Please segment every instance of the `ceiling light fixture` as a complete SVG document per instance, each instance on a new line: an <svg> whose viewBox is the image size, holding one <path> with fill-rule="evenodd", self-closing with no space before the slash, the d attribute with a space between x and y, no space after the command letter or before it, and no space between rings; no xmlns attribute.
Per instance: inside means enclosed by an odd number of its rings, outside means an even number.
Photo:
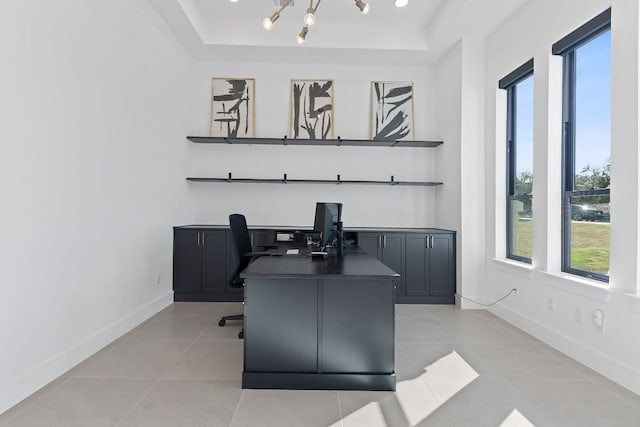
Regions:
<svg viewBox="0 0 640 427"><path fill-rule="evenodd" d="M395 6L399 8L404 7L408 4L408 0L395 0L394 3Z"/></svg>
<svg viewBox="0 0 640 427"><path fill-rule="evenodd" d="M314 25L316 21L316 13L321 0L317 0L314 7L313 0L309 0L309 6L306 10L303 21L304 21L304 26L298 36L298 43L303 43L308 35L310 27ZM274 25L275 21L280 18L280 13L288 6L293 5L293 0L276 0L276 4L282 5L279 9L273 12L273 14L263 19L263 26L266 30L270 30ZM363 0L355 0L355 4L362 14L366 14L369 12L370 8L369 4ZM238 0L230 0L234 2ZM396 0L397 2L401 0ZM406 5L406 0L404 0Z"/></svg>
<svg viewBox="0 0 640 427"><path fill-rule="evenodd" d="M362 0L355 0L355 4L358 8L362 14L368 14L369 10L369 4Z"/></svg>

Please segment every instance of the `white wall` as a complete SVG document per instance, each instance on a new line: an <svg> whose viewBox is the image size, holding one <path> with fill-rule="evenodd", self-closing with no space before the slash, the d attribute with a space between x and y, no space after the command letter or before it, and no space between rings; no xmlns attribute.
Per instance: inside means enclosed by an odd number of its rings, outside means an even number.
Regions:
<svg viewBox="0 0 640 427"><path fill-rule="evenodd" d="M484 77L484 40L476 37L464 37L437 65L437 121L439 130L446 141L436 159L436 172L448 185L438 190L435 202L435 227L457 230L456 290L457 296L456 303L463 308L480 308L461 299L460 295L478 300L483 298L485 255L484 201L485 188L477 184L483 182L485 174L484 155L484 94L481 89Z"/></svg>
<svg viewBox="0 0 640 427"><path fill-rule="evenodd" d="M447 185L437 190L435 207L435 226L446 229L458 231L456 238L457 251L456 272L458 286L457 291L462 292L460 282L462 267L460 252L462 234L460 233L462 204L461 167L462 91L462 43L458 43L438 64L436 73L437 89L437 121L440 134L446 143L440 148L436 155L436 173Z"/></svg>
<svg viewBox="0 0 640 427"><path fill-rule="evenodd" d="M2 63L0 70L0 223L4 229L0 241L0 344L0 413L39 388L172 301L171 280L172 238L171 226L191 220L185 181L189 152L183 141L188 128L190 101L190 61L179 52L142 1L58 0L26 0L0 3L0 32Z"/></svg>
<svg viewBox="0 0 640 427"><path fill-rule="evenodd" d="M529 2L505 24L489 37L486 44L486 137L487 167L486 182L476 184L487 189L486 209L487 253L486 297L495 300L516 286L517 295L492 308L493 312L562 351L640 394L640 341L636 338L640 321L640 300L637 296L638 210L638 3L625 0L569 0L565 1L539 0ZM561 86L562 76L561 59L550 54L552 44L604 10L612 5L612 184L611 287L604 287L593 281L576 279L560 272L560 250ZM504 191L505 185L504 94L497 90L497 81L533 56L535 62L534 197L534 256L532 269L504 260ZM599 308L605 312L605 331L598 330L591 321L591 312ZM555 305L555 310L550 309L550 299Z"/></svg>
<svg viewBox="0 0 640 427"><path fill-rule="evenodd" d="M375 80L414 81L415 139L438 139L434 108L435 89L432 69L427 66L340 66L320 64L223 63L199 62L193 75L193 119L191 135L209 135L211 77L250 77L256 79L256 137L280 137L290 134L290 79L334 79L335 137L365 139L370 138L370 81ZM232 211L245 213L250 225L287 225L312 226L315 201L338 201L344 203L343 220L346 226L391 226L424 227L434 225L434 198L438 188L377 186L369 185L231 184L197 183L192 185L194 192L194 217L196 222L226 224ZM289 178L335 179L338 173L342 179L389 180L392 174L395 180L420 181L440 180L434 169L434 156L440 148L420 149L341 147L267 146L235 146L191 144L193 159L190 176L226 176L230 171L236 177L278 178L287 173Z"/></svg>

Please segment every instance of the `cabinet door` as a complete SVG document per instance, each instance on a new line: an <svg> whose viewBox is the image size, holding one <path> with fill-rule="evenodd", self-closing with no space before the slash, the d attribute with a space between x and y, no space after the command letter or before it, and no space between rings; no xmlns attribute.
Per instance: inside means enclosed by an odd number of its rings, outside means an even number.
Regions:
<svg viewBox="0 0 640 427"><path fill-rule="evenodd" d="M365 251L375 258L380 259L381 257L380 238L380 234L378 233L362 232L364 233L358 233L358 246Z"/></svg>
<svg viewBox="0 0 640 427"><path fill-rule="evenodd" d="M382 238L383 245L381 261L387 266L393 270L401 276L396 289L396 295L404 295L404 278L405 252L405 233L385 233Z"/></svg>
<svg viewBox="0 0 640 427"><path fill-rule="evenodd" d="M225 258L226 246L225 231L219 230L214 231L205 231L201 233L202 261L202 292L205 294L224 294L226 285L226 262Z"/></svg>
<svg viewBox="0 0 640 427"><path fill-rule="evenodd" d="M391 280L363 280L353 279L347 280L339 279L320 280L321 290L318 295L320 299L319 334L319 371L325 373L390 373L394 371L394 310L393 285Z"/></svg>
<svg viewBox="0 0 640 427"><path fill-rule="evenodd" d="M432 234L432 247L428 250L429 261L428 266L429 296L452 296L455 292L455 255L453 235L447 234Z"/></svg>
<svg viewBox="0 0 640 427"><path fill-rule="evenodd" d="M244 360L245 372L317 372L318 363L318 280L300 279L272 279L257 277L246 279L245 321Z"/></svg>
<svg viewBox="0 0 640 427"><path fill-rule="evenodd" d="M175 293L201 293L202 287L201 279L202 275L201 268L202 265L200 239L200 231L189 229L174 230L174 257L173 288Z"/></svg>
<svg viewBox="0 0 640 427"><path fill-rule="evenodd" d="M405 295L410 296L425 296L429 295L427 271L428 262L427 247L428 237L426 234L408 233L406 237L406 273L404 278L405 290Z"/></svg>

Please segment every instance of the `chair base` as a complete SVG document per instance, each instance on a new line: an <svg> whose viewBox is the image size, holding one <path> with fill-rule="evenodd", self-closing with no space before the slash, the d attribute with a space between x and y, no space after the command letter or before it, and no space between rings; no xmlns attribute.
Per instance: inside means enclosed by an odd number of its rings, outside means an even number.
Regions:
<svg viewBox="0 0 640 427"><path fill-rule="evenodd" d="M219 320L218 324L220 327L224 326L227 320L244 320L244 315L230 315L228 316L224 316ZM244 327L238 334L238 339L243 339L244 335Z"/></svg>
<svg viewBox="0 0 640 427"><path fill-rule="evenodd" d="M242 320L244 319L244 315L230 315L228 316L224 316L219 320L218 325L220 326L224 326L227 320Z"/></svg>

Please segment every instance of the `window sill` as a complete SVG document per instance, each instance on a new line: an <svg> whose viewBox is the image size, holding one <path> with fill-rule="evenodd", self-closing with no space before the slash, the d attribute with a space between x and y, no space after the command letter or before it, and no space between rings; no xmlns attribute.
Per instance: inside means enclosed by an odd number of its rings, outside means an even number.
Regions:
<svg viewBox="0 0 640 427"><path fill-rule="evenodd" d="M580 277L566 273L559 273L541 272L545 277L546 283L552 287L584 297L586 297L601 302L605 302L609 300L612 292L610 287L598 281Z"/></svg>
<svg viewBox="0 0 640 427"><path fill-rule="evenodd" d="M520 262L514 260L506 259L492 258L491 260L493 261L497 269L523 278L532 279L534 270L532 265L526 263Z"/></svg>

